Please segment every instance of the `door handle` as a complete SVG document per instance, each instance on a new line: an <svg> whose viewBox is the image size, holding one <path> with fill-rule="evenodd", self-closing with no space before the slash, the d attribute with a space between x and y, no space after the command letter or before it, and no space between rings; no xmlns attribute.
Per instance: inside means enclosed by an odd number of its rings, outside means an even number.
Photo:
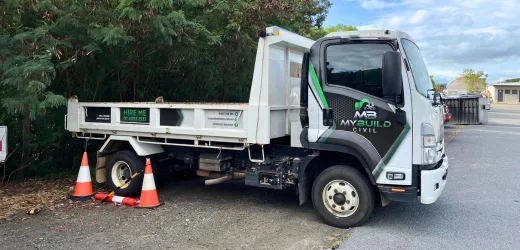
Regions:
<svg viewBox="0 0 520 250"><path fill-rule="evenodd" d="M323 111L323 126L333 126L334 122L333 110L329 108L324 108Z"/></svg>

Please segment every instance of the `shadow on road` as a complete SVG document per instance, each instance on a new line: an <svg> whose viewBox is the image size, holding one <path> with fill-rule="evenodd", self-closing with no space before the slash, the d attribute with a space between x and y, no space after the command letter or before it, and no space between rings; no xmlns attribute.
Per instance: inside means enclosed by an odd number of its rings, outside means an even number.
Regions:
<svg viewBox="0 0 520 250"><path fill-rule="evenodd" d="M205 186L204 182L205 178L195 178L191 180L178 180L174 182L164 182L158 184L159 195L166 201L174 202L180 198L184 198L204 200L207 202L227 200L229 205L232 205L238 201L242 202L246 201L250 203L262 203L265 208L271 208L287 210L298 213L315 216L310 201L306 204L302 206L298 206L298 198L294 190L290 189L279 190L251 187L245 185L239 181L234 181L212 186Z"/></svg>
<svg viewBox="0 0 520 250"><path fill-rule="evenodd" d="M424 232L430 234L435 231L431 229L441 227L441 225L446 219L446 214L445 209L450 204L445 204L439 205L435 204L429 205L424 205L417 203L404 203L394 202L385 207L378 207L372 217L364 226L364 227L381 229L382 228L396 229L396 225L401 225L406 224L406 227L400 226L398 231L403 234L414 234L420 232Z"/></svg>

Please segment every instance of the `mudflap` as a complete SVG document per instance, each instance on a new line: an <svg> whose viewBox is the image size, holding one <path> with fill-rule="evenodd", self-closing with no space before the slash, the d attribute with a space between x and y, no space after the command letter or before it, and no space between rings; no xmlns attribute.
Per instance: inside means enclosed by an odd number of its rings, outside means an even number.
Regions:
<svg viewBox="0 0 520 250"><path fill-rule="evenodd" d="M306 179L301 181L299 181L298 187L299 205L301 205L305 204L308 200L310 184L311 182Z"/></svg>
<svg viewBox="0 0 520 250"><path fill-rule="evenodd" d="M312 179L305 173L307 173L306 169L310 164L311 166L312 161L319 156L319 152L317 151L311 155L307 156L300 166L298 170L298 187L299 205L301 205L305 204L308 200L310 192L310 190L312 187Z"/></svg>
<svg viewBox="0 0 520 250"><path fill-rule="evenodd" d="M98 150L97 154L96 171L96 182L101 183L107 182L106 181L106 163L108 156L107 154L100 153Z"/></svg>

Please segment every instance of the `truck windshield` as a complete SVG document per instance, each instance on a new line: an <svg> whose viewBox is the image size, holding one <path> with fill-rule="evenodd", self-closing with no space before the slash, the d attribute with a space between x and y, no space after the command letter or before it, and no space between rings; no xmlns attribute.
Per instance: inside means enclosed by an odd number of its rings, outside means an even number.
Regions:
<svg viewBox="0 0 520 250"><path fill-rule="evenodd" d="M406 39L402 39L402 45L404 49L413 74L417 91L424 96L428 96L428 90L433 89L433 85L430 78L421 54L419 48L412 42Z"/></svg>
<svg viewBox="0 0 520 250"><path fill-rule="evenodd" d="M332 45L328 47L326 51L327 61L327 83L330 85L344 86L353 89L378 97L383 98L382 87L382 58L385 51L393 51L392 47L388 44L378 43L362 43L360 44L350 44Z"/></svg>

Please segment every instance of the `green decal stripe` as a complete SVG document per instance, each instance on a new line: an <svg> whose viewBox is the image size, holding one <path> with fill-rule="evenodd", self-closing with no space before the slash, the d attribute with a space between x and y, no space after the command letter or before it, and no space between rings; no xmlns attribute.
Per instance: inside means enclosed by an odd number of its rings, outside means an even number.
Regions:
<svg viewBox="0 0 520 250"><path fill-rule="evenodd" d="M318 93L323 104L324 108L329 108L329 106L324 95L322 88L316 73L313 65L312 62L309 62L309 71L311 78ZM336 124L334 120L333 123L332 129L328 129L318 140L320 142L325 142L332 132L336 129Z"/></svg>
<svg viewBox="0 0 520 250"><path fill-rule="evenodd" d="M380 163L376 168L377 169L375 173L374 174L374 178L377 180L380 175L383 171L386 166L392 158L396 151L400 146L410 129L410 127L408 123L405 124L405 128L404 130L398 138L394 145L391 148L389 152L385 155Z"/></svg>
<svg viewBox="0 0 520 250"><path fill-rule="evenodd" d="M329 108L328 104L326 100L322 89L316 73L313 65L312 62L309 62L309 70L312 79L316 88L325 108Z"/></svg>
<svg viewBox="0 0 520 250"><path fill-rule="evenodd" d="M180 126L183 120L183 115L181 110L179 109L176 110L179 116L179 119L176 125L174 126Z"/></svg>
<svg viewBox="0 0 520 250"><path fill-rule="evenodd" d="M326 141L330 135L331 135L334 130L335 129L329 129L324 132L324 135L321 136L318 141L321 142L326 142Z"/></svg>

